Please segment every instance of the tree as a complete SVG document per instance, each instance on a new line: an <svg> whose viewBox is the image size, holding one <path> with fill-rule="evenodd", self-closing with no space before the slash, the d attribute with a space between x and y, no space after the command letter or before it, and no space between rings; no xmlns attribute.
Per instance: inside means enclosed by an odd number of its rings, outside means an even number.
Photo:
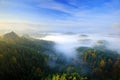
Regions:
<svg viewBox="0 0 120 80"><path fill-rule="evenodd" d="M102 59L100 62L100 67L104 67L105 65L105 61Z"/></svg>

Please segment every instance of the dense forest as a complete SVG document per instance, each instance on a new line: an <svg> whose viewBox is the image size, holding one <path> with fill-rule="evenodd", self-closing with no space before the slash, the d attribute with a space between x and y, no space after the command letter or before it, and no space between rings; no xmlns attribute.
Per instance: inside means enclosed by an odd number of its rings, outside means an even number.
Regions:
<svg viewBox="0 0 120 80"><path fill-rule="evenodd" d="M64 59L66 58L61 55L57 54L57 52L54 48L55 43L50 41L46 41L42 40L34 39L28 36L19 36L15 33L13 32L5 34L1 37L0 38L0 80L120 80L120 55L115 51L110 50L105 48L104 49L97 47L89 48L91 47L80 47L76 49L77 53L77 57L68 61L67 61Z"/></svg>
<svg viewBox="0 0 120 80"><path fill-rule="evenodd" d="M86 64L90 67L92 75L90 76L89 77L93 80L119 80L120 78L120 55L118 54L117 53L117 52L110 50L103 48L105 49L97 48L99 47L95 48L97 47L92 48L86 47L81 47L77 49L79 53L80 52L83 53L78 55L82 55L82 59L84 64L88 63Z"/></svg>

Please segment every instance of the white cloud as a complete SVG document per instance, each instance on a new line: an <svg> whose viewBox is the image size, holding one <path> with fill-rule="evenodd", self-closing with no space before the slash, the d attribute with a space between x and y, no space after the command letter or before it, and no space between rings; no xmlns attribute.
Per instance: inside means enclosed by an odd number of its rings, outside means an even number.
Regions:
<svg viewBox="0 0 120 80"><path fill-rule="evenodd" d="M65 29L69 31L69 29L75 28L79 30L86 29L93 30L98 30L107 28L111 27L112 24L120 21L120 10L119 6L120 2L119 0L113 0L112 2L108 2L104 3L100 6L97 7L97 6L90 8L86 8L86 5L79 5L78 1L76 0L68 0L68 4L64 4L57 2L54 0L29 0L28 2L30 1L36 3L33 5L28 5L28 3L23 3L25 2L18 4L20 3L12 2L8 1L10 0L0 0L4 2L0 3L0 4L5 5L10 5L14 7L16 6L19 7L26 8L25 11L18 13L21 16L14 17L14 13L12 16L8 11L9 15L7 16L5 15L0 13L0 17L2 17L2 15L4 15L3 17L10 21L10 20L14 19L13 22L17 21L18 23L20 18L20 21L23 20L21 27L22 26L27 26L27 30L29 27L31 30L35 28L39 30L51 30L51 29L55 30L58 29L56 30L62 29L60 30L65 30ZM42 13L42 9L43 11L46 9L54 10L62 12L65 14L70 14L70 16L59 16L62 13L59 13L51 12L51 14L56 14L57 16L53 15L49 15L49 13L44 13ZM41 24L42 22L42 26L44 26L45 27L41 27L41 25L32 24L27 25L25 24L23 25L23 22L26 21L33 23L37 23ZM34 8L37 8L38 12L39 13L35 13L33 12L37 10ZM31 11L32 12L27 12L26 10L30 11L28 9L28 7ZM18 28L18 30L20 26L17 24L14 26L19 26ZM78 7L77 8L73 7L74 6ZM60 17L63 17L61 20ZM17 29L17 27L14 28ZM40 15L43 14L45 15ZM72 4L73 6L71 6ZM117 8L118 6L118 10ZM18 22L17 20L18 18ZM47 23L47 27L46 25ZM32 25L32 27L30 26ZM68 5L69 4L71 5ZM52 28L53 27L55 28ZM46 11L47 12L47 10Z"/></svg>
<svg viewBox="0 0 120 80"><path fill-rule="evenodd" d="M44 8L54 10L60 11L65 13L70 14L75 13L73 12L77 10L71 6L66 5L61 3L56 2L53 0L49 0L47 1L40 1L38 5L39 8Z"/></svg>

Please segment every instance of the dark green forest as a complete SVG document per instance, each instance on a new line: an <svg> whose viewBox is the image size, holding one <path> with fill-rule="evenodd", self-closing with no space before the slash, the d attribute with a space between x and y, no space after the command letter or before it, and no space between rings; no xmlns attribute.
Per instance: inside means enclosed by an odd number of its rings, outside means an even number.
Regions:
<svg viewBox="0 0 120 80"><path fill-rule="evenodd" d="M81 58L82 58L84 64L88 63L86 64L90 67L92 75L89 76L88 74L88 76L93 80L119 80L120 78L120 55L118 54L117 53L117 52L110 50L103 48L105 49L97 48L99 47L95 48L97 47L92 48L86 47L81 47L77 49L79 53L80 52L83 54L78 54L82 56Z"/></svg>
<svg viewBox="0 0 120 80"><path fill-rule="evenodd" d="M98 47L88 48L90 47L80 47L75 50L78 52L76 59L73 59L69 61L69 62L64 59L66 58L61 55L57 54L57 53L54 49L55 42L41 40L30 38L32 37L21 36L21 37L16 34L17 33L12 32L4 35L0 38L0 80L120 80L120 55L115 51L110 50L105 48L103 49L102 49Z"/></svg>

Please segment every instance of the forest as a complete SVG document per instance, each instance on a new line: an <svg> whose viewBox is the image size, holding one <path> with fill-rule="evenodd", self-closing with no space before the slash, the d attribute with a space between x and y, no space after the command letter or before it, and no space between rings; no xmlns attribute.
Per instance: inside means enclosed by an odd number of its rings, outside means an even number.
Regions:
<svg viewBox="0 0 120 80"><path fill-rule="evenodd" d="M76 49L77 53L77 57L74 59L69 59L69 61L67 61L65 57L62 55L57 53L54 48L55 42L42 40L32 38L28 36L19 36L14 32L9 32L11 33L4 34L4 35L0 37L0 80L120 80L120 54L118 54L118 52L102 47L102 49L100 46L90 47L79 47Z"/></svg>

